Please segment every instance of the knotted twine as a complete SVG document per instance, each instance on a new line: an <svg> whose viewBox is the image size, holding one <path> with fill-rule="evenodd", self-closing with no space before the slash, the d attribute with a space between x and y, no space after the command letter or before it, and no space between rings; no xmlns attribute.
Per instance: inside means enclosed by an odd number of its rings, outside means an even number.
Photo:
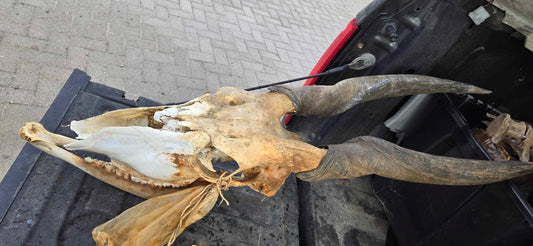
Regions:
<svg viewBox="0 0 533 246"><path fill-rule="evenodd" d="M195 196L183 210L179 218L179 222L177 226L173 231L168 241L167 245L172 245L175 241L180 233L180 229L182 229L184 218L190 215L194 208L198 206L208 195L211 190L215 189L222 200L220 201L219 205L224 201L228 206L229 204L228 200L224 196L222 190L228 190L231 185L231 180L233 175L229 175L227 172L223 172L219 177L216 182L217 183L212 183L203 188L201 192Z"/></svg>

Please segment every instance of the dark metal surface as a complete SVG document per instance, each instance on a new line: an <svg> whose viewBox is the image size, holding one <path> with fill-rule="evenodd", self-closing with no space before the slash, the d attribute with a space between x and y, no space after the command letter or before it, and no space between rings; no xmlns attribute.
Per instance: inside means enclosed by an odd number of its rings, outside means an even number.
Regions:
<svg viewBox="0 0 533 246"><path fill-rule="evenodd" d="M451 186L425 185L392 180L375 176L373 180L373 186L377 195L385 207L395 236L399 245L462 245L529 245L533 240L533 228L527 222L527 214L523 213L522 208L523 204L516 203L514 194L509 190L508 184L515 181L510 181L478 186L465 186L461 187ZM399 144L412 149L445 156L475 159L487 159L482 148L475 139L470 130L471 127L447 97L432 96L432 107L416 116L422 119L419 124L411 125L411 129L406 129L407 133ZM457 97L465 113L474 110L471 105L464 105ZM520 178L527 180L532 181L532 176ZM521 192L532 193L531 189L526 189ZM474 125L480 122L469 122Z"/></svg>
<svg viewBox="0 0 533 246"><path fill-rule="evenodd" d="M533 122L532 100L533 90L533 54L523 47L523 38L501 22L503 13L489 6L490 18L479 26L475 26L468 17L468 12L487 2L483 1L449 0L390 0L375 2L367 12L358 15L359 30L329 66L333 67L347 63L363 53L373 53L377 61L373 67L360 71L349 71L320 78L318 84L332 84L350 77L383 74L412 73L429 75L469 83L493 91L492 95L484 95L478 97L498 110L511 113L512 117L525 121ZM516 195L503 183L486 186L471 186L457 187L424 185L388 180L387 184L377 190L388 194L394 201L385 206L389 219L394 220L388 243L395 245L394 235L399 245L414 245L418 243L430 245L481 245L485 244L502 245L524 244L532 233L526 220L514 201ZM398 139L384 128L383 122L395 113L408 98L393 98L360 104L341 115L329 118L313 117L294 117L289 128L301 134L305 140L317 145L340 143L357 136L374 135L394 142ZM457 128L453 120L448 122L453 128L446 127L446 122L435 121L440 114L421 114L422 119L431 119L424 124L418 124L411 131L429 132L433 135L421 134L416 143L422 151L435 150L434 154L457 156L478 156L475 148L467 142L453 140L464 135L464 129ZM311 210L324 202L316 197L328 199L333 191L317 183L298 181L298 185L312 191L301 195L300 201L307 200L309 209L302 209L300 219L306 221L306 229L300 231L309 234L309 245L328 245L319 240L324 236L323 231L334 231L328 235L342 235L344 229L320 222L317 215L327 216L325 212ZM484 116L485 110L471 108L462 113L469 123ZM533 195L526 191L531 189L530 181L515 181L517 187L524 195L532 203ZM329 213L346 213L340 209ZM445 109L441 114L449 114ZM407 148L416 149L414 145Z"/></svg>

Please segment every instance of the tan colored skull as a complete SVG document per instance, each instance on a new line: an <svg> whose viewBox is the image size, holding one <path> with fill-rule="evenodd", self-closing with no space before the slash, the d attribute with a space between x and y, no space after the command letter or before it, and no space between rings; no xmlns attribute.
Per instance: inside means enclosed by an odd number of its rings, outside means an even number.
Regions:
<svg viewBox="0 0 533 246"><path fill-rule="evenodd" d="M78 134L78 140L70 139L47 132L35 123L29 123L21 129L21 136L33 143L38 137L52 145L64 146L67 150L82 150L105 155L111 158L109 163L86 158L84 161L103 168L114 174L140 184L147 184L157 187L183 187L199 180L215 183L220 175L213 169L213 163L218 160L226 161L235 160L240 167L234 174L242 172L239 176L234 176L230 181L233 186L247 185L268 196L274 195L291 172L307 171L317 167L325 151L302 142L297 135L284 129L280 122L280 116L295 109L292 103L284 94L273 92L258 94L235 88L220 88L216 93L203 95L182 105L117 110L84 120L71 122L71 129ZM66 139L62 141L54 141L55 138Z"/></svg>
<svg viewBox="0 0 533 246"><path fill-rule="evenodd" d="M149 199L93 230L93 239L100 245L157 245L172 242L186 226L201 218L209 212L220 195L224 201L222 190L234 186L247 186L267 196L273 196L292 172L299 173L308 178L345 178L375 174L407 181L447 184L474 184L493 181L529 172L528 164L499 163L500 169L490 169L494 163L481 163L483 174L489 178L480 180L477 166L465 161L432 156L401 148L381 140L365 138L357 139L345 146L347 155L339 147L341 159L326 158L331 151L315 147L301 141L297 135L284 129L279 120L286 113L327 116L339 114L359 103L380 98L425 93L488 93L488 91L470 85L426 76L412 75L382 75L347 79L333 86L289 87L274 87L274 92L260 93L251 93L235 88L220 88L215 94L206 94L181 105L125 109L113 111L84 120L71 122L71 129L79 136L74 139L51 133L38 123L32 122L26 123L20 130L19 135L37 148L72 164L96 178L130 193ZM213 163L219 160L224 161L235 160L240 167L231 173L214 170ZM81 150L105 155L110 158L110 162L80 157L67 150ZM459 183L451 173L472 174ZM449 169L442 169L440 163L451 163ZM509 170L507 175L498 175L502 170ZM324 158L326 165L320 165Z"/></svg>

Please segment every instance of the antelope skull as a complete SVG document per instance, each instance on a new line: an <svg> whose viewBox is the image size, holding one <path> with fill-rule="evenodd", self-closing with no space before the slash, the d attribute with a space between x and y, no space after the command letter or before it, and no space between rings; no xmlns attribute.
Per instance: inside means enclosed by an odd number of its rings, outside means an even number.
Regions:
<svg viewBox="0 0 533 246"><path fill-rule="evenodd" d="M221 88L212 94L206 94L181 105L125 109L108 112L101 115L83 120L71 122L70 127L78 136L76 140L48 132L40 124L33 122L26 123L19 131L21 137L43 151L69 162L91 175L111 185L141 197L150 199L128 210L114 219L96 228L93 232L94 240L100 244L162 244L173 241L185 227L205 215L213 206L222 190L234 186L247 186L267 196L273 196L291 173L308 173L319 168L328 151L302 142L297 134L287 131L280 123L280 117L287 113L329 116L341 113L358 103L380 98L425 93L449 92L460 93L485 93L489 92L476 87L452 81L417 75L390 75L354 78L342 81L333 86L289 87L279 86L266 93L252 93L236 88ZM214 170L213 163L217 161L236 160L239 169L228 172ZM110 162L80 157L67 150L81 150L105 155L110 158ZM370 167L360 168L359 176L374 173L372 168L380 168L370 161L377 158L365 158ZM173 219L167 215L168 211L180 215ZM131 226L131 220L144 226Z"/></svg>

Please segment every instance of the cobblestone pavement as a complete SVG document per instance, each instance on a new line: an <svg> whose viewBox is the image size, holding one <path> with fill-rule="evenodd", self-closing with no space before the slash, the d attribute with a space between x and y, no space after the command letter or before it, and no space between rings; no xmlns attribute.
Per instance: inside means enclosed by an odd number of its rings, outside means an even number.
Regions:
<svg viewBox="0 0 533 246"><path fill-rule="evenodd" d="M17 136L17 129L26 121L39 121L74 68L79 68L92 76L92 81L127 91L128 98L140 95L163 102L178 102L198 96L208 89L212 91L221 86L232 86L244 88L277 81L307 74L334 38L369 0L289 0L285 1L227 0L124 0L120 1L106 0L32 0L12 1L0 0L0 141L0 180L4 176L24 143Z"/></svg>

